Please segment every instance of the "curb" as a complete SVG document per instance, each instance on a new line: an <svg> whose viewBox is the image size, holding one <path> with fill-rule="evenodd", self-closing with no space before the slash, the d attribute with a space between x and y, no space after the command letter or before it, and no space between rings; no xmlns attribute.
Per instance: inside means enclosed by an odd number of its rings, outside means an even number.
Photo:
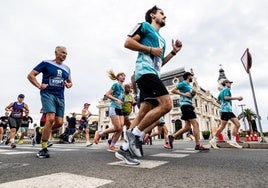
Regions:
<svg viewBox="0 0 268 188"><path fill-rule="evenodd" d="M264 143L252 142L239 142L239 145L243 146L243 148L252 149L268 149L268 143ZM223 148L234 148L234 147L225 142L219 142L217 143L218 147Z"/></svg>

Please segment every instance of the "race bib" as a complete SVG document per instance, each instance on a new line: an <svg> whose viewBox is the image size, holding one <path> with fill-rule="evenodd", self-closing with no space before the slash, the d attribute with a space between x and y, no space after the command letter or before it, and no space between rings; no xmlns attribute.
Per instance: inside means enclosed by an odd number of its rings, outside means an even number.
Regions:
<svg viewBox="0 0 268 188"><path fill-rule="evenodd" d="M158 71L160 71L160 68L162 64L162 62L161 58L157 57L154 57L153 61L154 65L154 68Z"/></svg>
<svg viewBox="0 0 268 188"><path fill-rule="evenodd" d="M22 118L22 113L20 112L13 112L11 115L11 117L16 118Z"/></svg>
<svg viewBox="0 0 268 188"><path fill-rule="evenodd" d="M60 77L50 77L49 80L49 84L50 86L59 87L64 87L64 79Z"/></svg>

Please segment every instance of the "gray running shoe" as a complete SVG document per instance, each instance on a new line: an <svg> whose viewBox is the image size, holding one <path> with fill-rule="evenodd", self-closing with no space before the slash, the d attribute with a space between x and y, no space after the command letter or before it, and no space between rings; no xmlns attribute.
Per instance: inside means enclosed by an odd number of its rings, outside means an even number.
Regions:
<svg viewBox="0 0 268 188"><path fill-rule="evenodd" d="M48 148L44 148L42 149L37 153L37 157L40 158L49 158L50 157L49 152L47 149Z"/></svg>
<svg viewBox="0 0 268 188"><path fill-rule="evenodd" d="M134 136L136 135L132 134L131 130L127 130L126 133L129 145L129 150L133 156L140 157L142 157L143 153L140 140L139 137L140 136Z"/></svg>
<svg viewBox="0 0 268 188"><path fill-rule="evenodd" d="M139 165L140 163L140 161L132 157L130 152L129 150L125 151L120 147L120 149L115 153L115 157L119 159L124 161L126 163L124 164L131 165Z"/></svg>

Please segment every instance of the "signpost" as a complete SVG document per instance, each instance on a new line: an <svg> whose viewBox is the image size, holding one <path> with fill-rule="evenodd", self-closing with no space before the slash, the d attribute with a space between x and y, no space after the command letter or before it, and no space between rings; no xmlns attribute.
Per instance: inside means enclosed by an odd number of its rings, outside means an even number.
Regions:
<svg viewBox="0 0 268 188"><path fill-rule="evenodd" d="M257 116L259 126L260 134L260 138L259 142L266 142L264 138L259 114L256 100L254 89L251 75L250 70L250 69L252 65L252 58L248 48L247 48L241 58L241 61L245 69L249 76L251 88L253 96L254 103Z"/></svg>

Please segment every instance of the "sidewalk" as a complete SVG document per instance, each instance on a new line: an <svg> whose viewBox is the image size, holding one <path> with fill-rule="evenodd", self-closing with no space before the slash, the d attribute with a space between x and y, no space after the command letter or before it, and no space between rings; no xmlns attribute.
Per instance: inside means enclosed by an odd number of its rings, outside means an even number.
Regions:
<svg viewBox="0 0 268 188"><path fill-rule="evenodd" d="M243 146L243 148L252 149L268 149L268 143L259 143L255 141L256 142L239 142L239 145ZM230 145L226 142L219 142L217 143L218 147L223 148L232 148L234 147ZM267 139L266 140L267 142Z"/></svg>

